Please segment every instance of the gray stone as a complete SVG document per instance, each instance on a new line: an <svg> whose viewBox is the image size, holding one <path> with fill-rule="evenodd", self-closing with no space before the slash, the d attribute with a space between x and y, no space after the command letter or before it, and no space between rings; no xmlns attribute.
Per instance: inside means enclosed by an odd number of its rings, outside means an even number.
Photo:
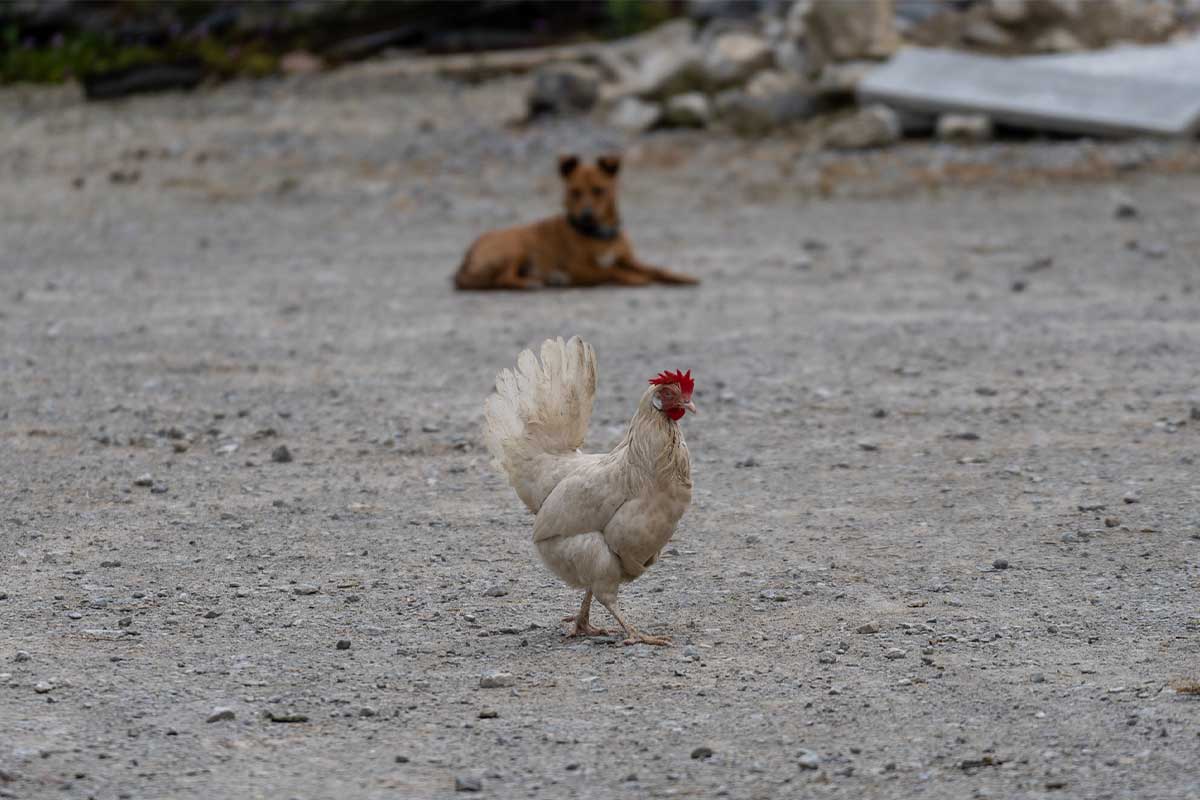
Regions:
<svg viewBox="0 0 1200 800"><path fill-rule="evenodd" d="M609 123L615 127L632 132L644 132L654 127L662 119L662 109L658 104L646 102L633 97L625 97L619 101L609 116Z"/></svg>
<svg viewBox="0 0 1200 800"><path fill-rule="evenodd" d="M962 31L963 40L970 44L992 49L1001 50L1013 47L1015 43L1014 37L1006 30L991 20L981 18L970 21Z"/></svg>
<svg viewBox="0 0 1200 800"><path fill-rule="evenodd" d="M685 47L659 49L649 52L644 59L634 80L635 94L644 99L660 100L672 95L703 88L705 81L705 74L701 58L697 50L690 45Z"/></svg>
<svg viewBox="0 0 1200 800"><path fill-rule="evenodd" d="M818 663L823 664L832 664L837 662L837 657L835 653L828 651L826 651L819 654L818 659Z"/></svg>
<svg viewBox="0 0 1200 800"><path fill-rule="evenodd" d="M742 83L757 72L772 65L774 58L771 47L764 39L746 31L733 31L719 35L714 39L705 53L702 61L705 84L712 89L719 89Z"/></svg>
<svg viewBox="0 0 1200 800"><path fill-rule="evenodd" d="M838 149L866 149L886 146L901 139L902 130L898 115L888 107L877 104L872 104L833 124L826 133L825 141L828 146Z"/></svg>
<svg viewBox="0 0 1200 800"><path fill-rule="evenodd" d="M814 109L814 101L808 86L795 77L776 70L765 70L754 77L744 89L724 91L716 97L714 104L717 118L736 132L745 135L760 135L768 132L779 126L812 116Z"/></svg>
<svg viewBox="0 0 1200 800"><path fill-rule="evenodd" d="M1043 53L1077 53L1082 51L1086 48L1071 31L1061 27L1054 27L1045 31L1032 41L1030 48L1036 52Z"/></svg>
<svg viewBox="0 0 1200 800"><path fill-rule="evenodd" d="M887 649L884 654L885 658L892 660L902 659L906 657L906 651L899 648L892 647Z"/></svg>
<svg viewBox="0 0 1200 800"><path fill-rule="evenodd" d="M508 590L499 585L491 585L485 589L484 594L485 597L502 597L508 595Z"/></svg>
<svg viewBox="0 0 1200 800"><path fill-rule="evenodd" d="M820 766L821 760L818 754L811 750L803 749L799 752L797 759L797 764L801 769L810 770L817 770Z"/></svg>
<svg viewBox="0 0 1200 800"><path fill-rule="evenodd" d="M45 681L40 681L34 684L34 692L40 694L45 694L50 692L54 689L54 685L52 683Z"/></svg>
<svg viewBox="0 0 1200 800"><path fill-rule="evenodd" d="M714 750L710 747L706 746L700 746L692 749L690 756L692 760L698 760L710 758L714 754Z"/></svg>
<svg viewBox="0 0 1200 800"><path fill-rule="evenodd" d="M335 648L338 650L350 650L352 642L348 639L341 639L336 642Z"/></svg>
<svg viewBox="0 0 1200 800"><path fill-rule="evenodd" d="M810 64L813 69L821 69L827 62L887 58L895 52L901 42L895 26L894 0L856 0L850 3L843 0L812 0L804 17Z"/></svg>
<svg viewBox="0 0 1200 800"><path fill-rule="evenodd" d="M664 122L671 127L704 127L709 123L712 113L708 99L704 94L697 92L692 92L674 96L669 99L665 105Z"/></svg>
<svg viewBox="0 0 1200 800"><path fill-rule="evenodd" d="M862 634L874 634L879 633L882 627L878 621L869 621L860 625L855 629L855 633Z"/></svg>
<svg viewBox="0 0 1200 800"><path fill-rule="evenodd" d="M480 688L503 688L515 685L515 677L510 673L498 671L489 671L480 677L479 684Z"/></svg>
<svg viewBox="0 0 1200 800"><path fill-rule="evenodd" d="M1141 215L1138 207L1132 199L1123 195L1119 195L1115 198L1114 209L1114 217L1117 219L1136 219Z"/></svg>
<svg viewBox="0 0 1200 800"><path fill-rule="evenodd" d="M263 712L263 716L271 722L282 723L300 723L307 722L310 718L304 713L289 709L268 709Z"/></svg>
<svg viewBox="0 0 1200 800"><path fill-rule="evenodd" d="M939 139L950 141L973 142L983 142L991 139L993 135L993 125L991 120L988 116L980 114L942 114L937 119L936 134Z"/></svg>
<svg viewBox="0 0 1200 800"><path fill-rule="evenodd" d="M290 463L293 459L292 454L287 446L281 444L272 450L271 455L272 461L278 463Z"/></svg>
<svg viewBox="0 0 1200 800"><path fill-rule="evenodd" d="M1029 13L1028 0L991 0L989 7L990 16L995 21L1005 25L1014 25L1024 22Z"/></svg>
<svg viewBox="0 0 1200 800"><path fill-rule="evenodd" d="M459 792L482 792L482 782L480 778L472 776L455 776L455 790Z"/></svg>
<svg viewBox="0 0 1200 800"><path fill-rule="evenodd" d="M1000 558L996 558L992 563L993 568L997 570L1004 570L1009 567L1009 563L1006 559Z"/></svg>
<svg viewBox="0 0 1200 800"><path fill-rule="evenodd" d="M152 475L148 473L145 473L134 479L133 484L140 487L151 487L154 483L154 479Z"/></svg>
<svg viewBox="0 0 1200 800"><path fill-rule="evenodd" d="M318 586L310 584L298 584L293 589L293 593L299 595L311 595L316 594L319 590Z"/></svg>
<svg viewBox="0 0 1200 800"><path fill-rule="evenodd" d="M983 113L999 123L1036 129L1105 136L1144 134L1191 136L1200 128L1200 93L1191 85L1147 78L1116 75L1095 76L1025 59L1005 59L912 47L901 52L886 65L868 74L858 86L860 103L881 102L905 111Z"/></svg>
<svg viewBox="0 0 1200 800"><path fill-rule="evenodd" d="M816 94L822 97L839 99L848 97L855 94L858 86L863 79L874 70L878 68L878 63L870 61L852 61L848 62L828 64L820 71L815 80L814 87Z"/></svg>
<svg viewBox="0 0 1200 800"><path fill-rule="evenodd" d="M576 63L560 63L544 66L535 73L528 100L529 114L534 115L549 113L558 114L586 112L595 105L599 96L600 76L595 68Z"/></svg>
<svg viewBox="0 0 1200 800"><path fill-rule="evenodd" d="M227 707L215 707L206 719L206 723L212 723L233 720L237 717L234 709Z"/></svg>
<svg viewBox="0 0 1200 800"><path fill-rule="evenodd" d="M19 650L14 654L13 660L18 663L30 661L31 657L27 651Z"/></svg>

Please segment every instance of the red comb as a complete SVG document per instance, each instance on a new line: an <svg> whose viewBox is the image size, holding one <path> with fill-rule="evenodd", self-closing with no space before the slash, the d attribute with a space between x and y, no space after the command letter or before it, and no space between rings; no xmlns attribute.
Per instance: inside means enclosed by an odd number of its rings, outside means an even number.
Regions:
<svg viewBox="0 0 1200 800"><path fill-rule="evenodd" d="M685 397L689 397L693 393L694 383L689 370L685 373L677 371L673 372L668 371L664 371L654 378L650 379L649 383L653 385L659 385L675 383L679 385L681 392Z"/></svg>

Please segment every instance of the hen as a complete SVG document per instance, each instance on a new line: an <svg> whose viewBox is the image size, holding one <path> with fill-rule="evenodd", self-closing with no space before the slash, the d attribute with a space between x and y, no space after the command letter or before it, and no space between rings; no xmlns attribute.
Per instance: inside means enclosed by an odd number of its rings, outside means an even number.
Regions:
<svg viewBox="0 0 1200 800"><path fill-rule="evenodd" d="M564 619L573 622L570 636L604 635L609 632L591 625L589 615L593 596L609 611L625 633L624 643L670 644L667 638L642 634L622 616L617 604L618 586L639 577L657 558L690 503L692 486L688 451L678 422L688 411L697 412L691 400L694 385L690 373L664 372L651 380L621 442L610 453L586 454L581 452L591 414L597 378L595 353L590 345L575 337L545 341L541 349L541 364L529 349L519 354L516 371L505 369L497 376L496 391L485 403L485 437L487 446L522 501L535 514L534 541L543 562L566 583L585 591L578 613Z"/></svg>

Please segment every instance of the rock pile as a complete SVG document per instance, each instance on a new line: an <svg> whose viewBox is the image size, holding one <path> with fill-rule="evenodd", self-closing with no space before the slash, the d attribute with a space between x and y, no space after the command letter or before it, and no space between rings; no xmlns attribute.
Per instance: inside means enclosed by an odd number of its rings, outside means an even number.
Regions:
<svg viewBox="0 0 1200 800"><path fill-rule="evenodd" d="M549 113L595 113L616 127L635 133L658 128L722 128L746 135L760 135L853 103L860 79L907 44L1011 54L1055 53L1107 46L1116 41L1158 42L1200 20L1200 2L1169 0L981 0L940 4L929 0L796 0L785 2L724 3L693 1L691 18L678 19L648 33L540 66L535 75L528 105L531 116ZM853 148L884 146L915 129L887 108L874 105L828 125L828 145ZM990 138L993 127L989 118L960 116L931 122L922 130L952 141L975 142Z"/></svg>

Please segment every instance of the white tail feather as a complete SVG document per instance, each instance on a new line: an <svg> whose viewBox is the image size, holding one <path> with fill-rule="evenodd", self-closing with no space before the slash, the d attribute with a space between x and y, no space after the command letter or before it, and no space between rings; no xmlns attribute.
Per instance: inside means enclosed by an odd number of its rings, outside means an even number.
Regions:
<svg viewBox="0 0 1200 800"><path fill-rule="evenodd" d="M496 463L504 472L520 498L535 513L561 477L563 466L583 444L591 415L597 379L596 360L592 347L576 336L565 342L560 338L544 341L541 350L541 364L529 349L518 356L516 371L504 369L497 376L495 393L485 402L484 440Z"/></svg>

